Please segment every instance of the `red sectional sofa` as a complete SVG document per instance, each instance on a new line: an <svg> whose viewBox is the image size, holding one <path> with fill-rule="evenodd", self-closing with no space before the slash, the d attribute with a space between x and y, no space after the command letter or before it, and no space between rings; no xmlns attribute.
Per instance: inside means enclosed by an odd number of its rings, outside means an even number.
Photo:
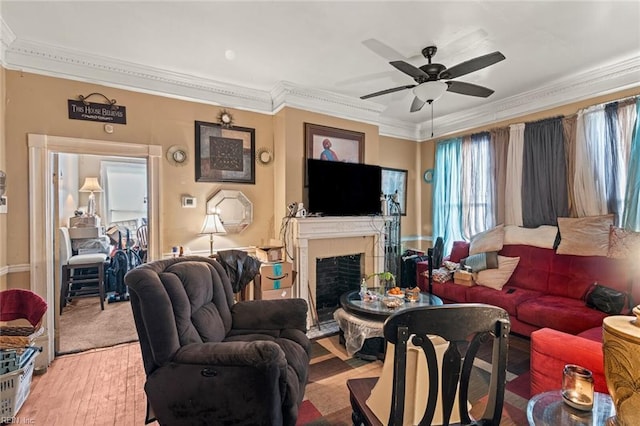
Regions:
<svg viewBox="0 0 640 426"><path fill-rule="evenodd" d="M635 279L633 301L640 302L640 280L632 275L627 261L600 256L558 255L554 249L522 245L505 245L497 254L508 257L519 257L520 261L505 286L500 290L477 285L471 287L455 284L451 280L444 283L433 282L433 292L447 303L486 303L504 308L510 315L512 332L529 337L534 331L544 328L549 328L570 334L576 335L590 329L600 327L607 314L585 306L584 296L589 287L595 282L627 292L631 280ZM468 243L456 241L450 260L456 262L468 255ZM427 262L421 262L416 265L418 284L422 291L428 289L427 278L421 273L427 270Z"/></svg>

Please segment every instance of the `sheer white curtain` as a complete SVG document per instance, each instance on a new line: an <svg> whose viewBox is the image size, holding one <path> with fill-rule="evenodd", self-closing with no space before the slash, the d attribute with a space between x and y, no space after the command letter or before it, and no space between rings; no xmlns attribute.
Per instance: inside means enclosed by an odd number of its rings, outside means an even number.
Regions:
<svg viewBox="0 0 640 426"><path fill-rule="evenodd" d="M604 105L597 105L578 112L576 136L576 155L575 164L581 165L575 169L574 182L575 207L578 217L603 215L607 213L607 196L605 176L605 150L607 141L606 136L606 121L604 109Z"/></svg>
<svg viewBox="0 0 640 426"><path fill-rule="evenodd" d="M616 169L618 186L615 190L618 207L619 216L616 225L621 226L624 214L625 202L625 195L629 170L629 166L630 154L634 129L636 124L637 114L635 103L629 103L618 107L617 116L618 135L616 147L618 154L619 161Z"/></svg>
<svg viewBox="0 0 640 426"><path fill-rule="evenodd" d="M494 161L491 148L489 133L480 133L463 138L462 151L463 170L462 183L462 197L463 227L465 239L470 239L473 235L491 228L495 225L495 213L494 204L495 185L493 169Z"/></svg>
<svg viewBox="0 0 640 426"><path fill-rule="evenodd" d="M524 133L525 123L510 125L510 130L507 160L507 171L505 193L505 224L523 226L522 209L522 181L523 159Z"/></svg>

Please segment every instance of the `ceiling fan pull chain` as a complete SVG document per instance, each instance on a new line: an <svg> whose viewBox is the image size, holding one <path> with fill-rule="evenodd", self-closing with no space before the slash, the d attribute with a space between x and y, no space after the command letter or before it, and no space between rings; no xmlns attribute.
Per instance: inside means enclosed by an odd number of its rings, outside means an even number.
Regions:
<svg viewBox="0 0 640 426"><path fill-rule="evenodd" d="M433 128L434 130L433 123L433 102L430 102L431 106L431 124L432 130L431 135L432 139L434 137L434 133Z"/></svg>

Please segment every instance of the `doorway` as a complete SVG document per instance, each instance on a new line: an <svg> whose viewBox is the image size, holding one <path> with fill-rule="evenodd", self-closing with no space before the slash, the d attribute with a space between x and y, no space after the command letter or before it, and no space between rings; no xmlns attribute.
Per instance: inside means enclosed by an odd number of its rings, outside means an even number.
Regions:
<svg viewBox="0 0 640 426"><path fill-rule="evenodd" d="M140 256L142 244L138 237L138 231L147 226L147 160L141 158L69 153L53 153L54 163L57 173L52 182L54 186L54 209L52 213L57 219L54 231L54 245L59 248L61 235L70 236L70 255L107 255L104 267L106 300L101 303L100 297L90 289L84 297L71 298L59 311L60 294L55 292L57 313L55 348L56 355L66 354L131 342L138 338L127 293L116 294L119 288L109 266L118 249L122 249L115 240L127 240L127 246L123 251L132 261L129 268L142 263ZM61 264L67 259L60 259L60 249L56 252L54 289L61 286ZM115 229L125 238L111 239ZM87 182L91 183L96 192L87 192ZM58 227L68 229L64 234L58 233ZM74 273L81 274L90 270L77 269Z"/></svg>
<svg viewBox="0 0 640 426"><path fill-rule="evenodd" d="M160 191L159 187L162 151L162 146L85 139L33 134L28 134L29 163L29 244L30 266L30 289L39 294L44 295L49 306L55 306L55 269L54 246L55 216L50 212L54 211L53 177L55 172L54 155L60 153L70 153L128 157L145 159L147 164L148 196L148 260L159 259L161 245L159 203ZM38 357L37 364L43 367L48 365L55 357L56 309L48 309L44 319L45 331L35 343L43 347L43 356Z"/></svg>

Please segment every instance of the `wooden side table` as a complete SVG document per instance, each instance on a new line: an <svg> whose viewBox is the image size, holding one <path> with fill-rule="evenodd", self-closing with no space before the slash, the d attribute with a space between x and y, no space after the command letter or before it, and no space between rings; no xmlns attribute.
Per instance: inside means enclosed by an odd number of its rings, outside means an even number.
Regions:
<svg viewBox="0 0 640 426"><path fill-rule="evenodd" d="M615 408L611 398L608 394L594 392L594 403L591 411L582 411L575 409L564 403L560 390L546 392L536 395L529 400L527 407L527 418L530 426L554 426L558 425L569 426L573 425L576 426L581 425L598 426L607 424L607 419L615 415Z"/></svg>

